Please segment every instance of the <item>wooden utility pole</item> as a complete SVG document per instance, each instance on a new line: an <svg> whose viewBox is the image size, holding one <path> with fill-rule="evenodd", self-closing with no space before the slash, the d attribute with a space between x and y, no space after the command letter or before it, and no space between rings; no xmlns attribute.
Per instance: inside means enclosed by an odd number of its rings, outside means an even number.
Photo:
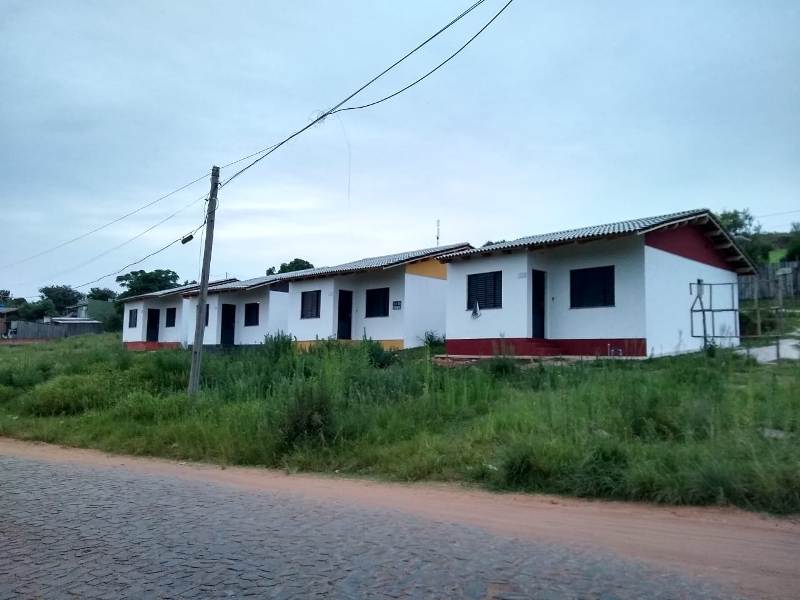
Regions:
<svg viewBox="0 0 800 600"><path fill-rule="evenodd" d="M205 242L200 284L196 312L195 330L190 373L188 388L188 392L191 396L198 391L199 386L205 325L205 321L208 286L213 243L215 216L219 183L219 167L213 165L211 175L211 186L208 203L206 221Z"/></svg>

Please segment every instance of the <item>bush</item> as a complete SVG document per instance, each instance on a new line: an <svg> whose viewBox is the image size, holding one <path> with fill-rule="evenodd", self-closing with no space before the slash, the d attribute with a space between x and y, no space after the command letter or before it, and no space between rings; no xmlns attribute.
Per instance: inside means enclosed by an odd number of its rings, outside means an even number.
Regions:
<svg viewBox="0 0 800 600"><path fill-rule="evenodd" d="M511 357L502 355L494 356L486 361L486 367L490 374L497 378L504 378L519 373L520 369L517 360Z"/></svg>
<svg viewBox="0 0 800 600"><path fill-rule="evenodd" d="M317 384L305 384L295 390L292 398L287 407L284 422L281 428L282 448L287 451L300 444L325 445L333 438L332 403L328 394Z"/></svg>
<svg viewBox="0 0 800 600"><path fill-rule="evenodd" d="M364 339L362 343L363 343L369 362L373 367L380 368L385 368L395 363L397 359L397 354L395 352L384 349L382 345L378 342L370 339Z"/></svg>
<svg viewBox="0 0 800 600"><path fill-rule="evenodd" d="M22 403L22 409L27 415L39 416L73 415L82 413L90 409L106 407L112 404L122 388L119 381L115 381L111 376L102 374L90 375L59 375L48 381L38 385L21 397Z"/></svg>

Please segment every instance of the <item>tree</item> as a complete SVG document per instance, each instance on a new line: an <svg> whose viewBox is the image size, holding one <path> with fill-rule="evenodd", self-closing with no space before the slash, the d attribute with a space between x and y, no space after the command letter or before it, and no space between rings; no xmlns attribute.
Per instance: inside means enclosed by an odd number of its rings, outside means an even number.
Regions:
<svg viewBox="0 0 800 600"><path fill-rule="evenodd" d="M46 316L55 316L60 313L51 299L47 298L34 302L25 302L18 305L18 316L20 320L27 321L35 321L40 320Z"/></svg>
<svg viewBox="0 0 800 600"><path fill-rule="evenodd" d="M758 232L760 228L756 226L754 218L749 209L740 210L736 209L734 210L724 210L717 216L720 222L731 235L736 236L744 236L749 237Z"/></svg>
<svg viewBox="0 0 800 600"><path fill-rule="evenodd" d="M68 307L76 305L83 297L82 293L67 285L52 285L46 286L39 289L42 299L50 300L55 308L56 314L64 314Z"/></svg>
<svg viewBox="0 0 800 600"><path fill-rule="evenodd" d="M301 270L314 268L313 264L306 260L301 258L295 258L290 261L285 263L281 263L280 267L276 271L276 267L267 268L266 275L271 275L287 273Z"/></svg>
<svg viewBox="0 0 800 600"><path fill-rule="evenodd" d="M0 305L5 304L9 302L11 298L11 294L10 290L0 289Z"/></svg>
<svg viewBox="0 0 800 600"><path fill-rule="evenodd" d="M767 261L774 245L762 234L761 226L757 224L749 209L735 210L719 212L718 218L720 222L735 239L739 246L753 259L757 261Z"/></svg>
<svg viewBox="0 0 800 600"><path fill-rule="evenodd" d="M482 247L486 247L491 246L497 244L504 243L507 241L504 239L496 241L490 241L492 240L487 241Z"/></svg>
<svg viewBox="0 0 800 600"><path fill-rule="evenodd" d="M118 299L123 299L127 297L169 289L177 286L179 281L179 276L174 271L167 269L157 269L153 271L138 270L116 277L116 282L127 291L119 294Z"/></svg>
<svg viewBox="0 0 800 600"><path fill-rule="evenodd" d="M800 222L796 222L791 224L790 239L787 248L786 260L791 261L800 261Z"/></svg>
<svg viewBox="0 0 800 600"><path fill-rule="evenodd" d="M87 295L87 299L106 301L112 300L117 297L117 292L114 291L108 288L104 288L92 287Z"/></svg>

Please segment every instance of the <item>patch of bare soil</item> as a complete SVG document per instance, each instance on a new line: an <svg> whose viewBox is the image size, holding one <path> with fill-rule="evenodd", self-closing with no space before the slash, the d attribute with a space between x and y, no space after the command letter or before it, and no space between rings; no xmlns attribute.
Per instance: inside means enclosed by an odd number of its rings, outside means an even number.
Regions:
<svg viewBox="0 0 800 600"><path fill-rule="evenodd" d="M521 538L610 551L624 557L641 560L732 585L746 595L758 598L800 598L800 520L765 516L730 508L667 507L633 503L588 501L540 495L498 494L445 484L399 484L313 475L288 475L279 471L256 468L227 467L107 454L97 451L67 448L0 438L0 454L51 462L76 463L127 469L142 473L203 481L248 489L302 496L352 506L377 507L397 510L429 519L481 527L494 533Z"/></svg>

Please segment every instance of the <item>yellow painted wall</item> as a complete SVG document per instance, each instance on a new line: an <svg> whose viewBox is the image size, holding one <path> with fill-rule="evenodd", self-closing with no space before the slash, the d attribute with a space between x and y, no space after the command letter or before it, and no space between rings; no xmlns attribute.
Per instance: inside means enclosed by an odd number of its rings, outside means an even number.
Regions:
<svg viewBox="0 0 800 600"><path fill-rule="evenodd" d="M386 350L402 350L404 347L404 341L401 339L390 339L388 340L375 340ZM302 341L296 340L295 345L301 350L307 350L315 345L323 342L323 340L304 340ZM361 340L337 340L341 343L348 343L353 344L360 343Z"/></svg>
<svg viewBox="0 0 800 600"><path fill-rule="evenodd" d="M426 260L414 263L410 263L406 265L406 273L411 274L440 279L447 279L447 264L442 263L435 259L428 259Z"/></svg>

